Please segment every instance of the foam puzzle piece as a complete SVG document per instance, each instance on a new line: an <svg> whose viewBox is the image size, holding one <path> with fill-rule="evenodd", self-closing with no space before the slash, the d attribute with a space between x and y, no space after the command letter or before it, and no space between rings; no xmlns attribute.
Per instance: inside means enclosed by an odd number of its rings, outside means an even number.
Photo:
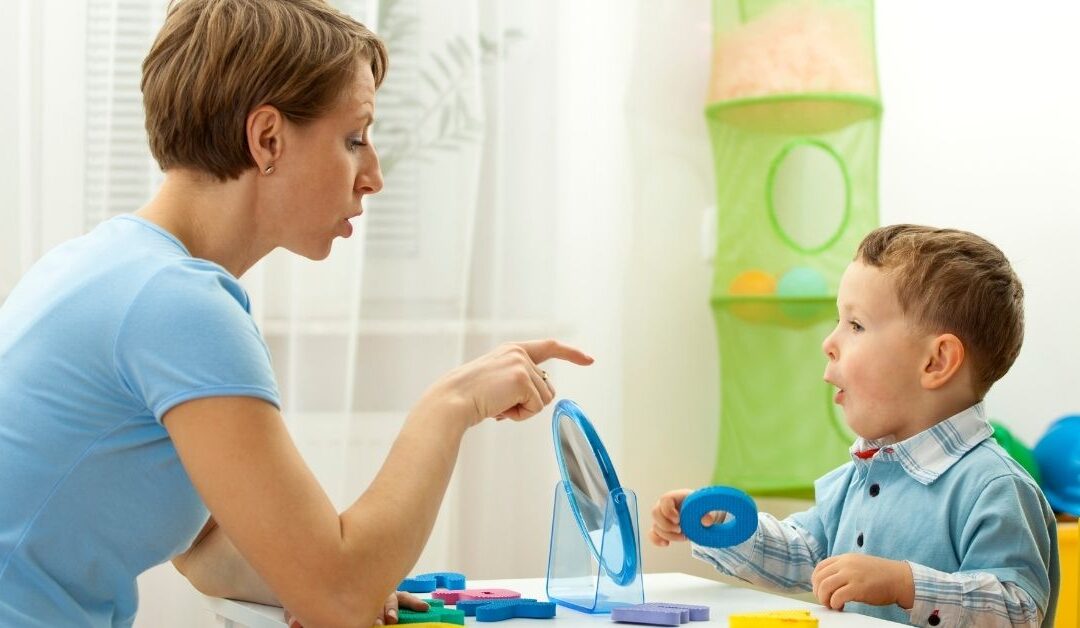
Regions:
<svg viewBox="0 0 1080 628"><path fill-rule="evenodd" d="M511 590L494 588L492 589L467 589L462 591L458 600L491 600L512 599L521 598L521 593Z"/></svg>
<svg viewBox="0 0 1080 628"><path fill-rule="evenodd" d="M458 624L439 622L416 622L418 623L409 624L410 628L459 628Z"/></svg>
<svg viewBox="0 0 1080 628"><path fill-rule="evenodd" d="M701 605L693 605L676 603L662 602L650 602L639 606L663 607L674 608L687 611L689 621L708 621L710 618L710 607ZM686 623L685 618L682 623Z"/></svg>
<svg viewBox="0 0 1080 628"><path fill-rule="evenodd" d="M397 590L413 593L426 593L434 591L437 587L437 580L433 577L422 575L406 578L398 585Z"/></svg>
<svg viewBox="0 0 1080 628"><path fill-rule="evenodd" d="M431 594L432 598L443 601L444 603L454 605L460 600L461 591L444 589L437 589Z"/></svg>
<svg viewBox="0 0 1080 628"><path fill-rule="evenodd" d="M678 626L683 622L682 617L683 611L679 609L658 607L647 607L641 605L612 608L611 619L616 622L668 626Z"/></svg>
<svg viewBox="0 0 1080 628"><path fill-rule="evenodd" d="M457 605L457 609L460 611L464 611L466 617L476 617L476 609L477 609L486 604L490 604L503 600L458 600ZM524 602L535 602L536 600L530 597L522 597L518 598L509 598Z"/></svg>
<svg viewBox="0 0 1080 628"><path fill-rule="evenodd" d="M687 624L690 620L689 613L689 609L687 609L665 606L661 604L644 604L640 605L635 605L634 608L641 609L651 609L672 610L676 610L680 612L680 624Z"/></svg>
<svg viewBox="0 0 1080 628"><path fill-rule="evenodd" d="M772 611L768 612L735 614L729 616L729 628L818 628L818 618L813 617L808 610L789 610L787 611Z"/></svg>
<svg viewBox="0 0 1080 628"><path fill-rule="evenodd" d="M555 604L551 602L541 602L533 600L511 599L493 601L479 606L475 609L475 615L478 622L490 622L501 621L516 618L547 619L554 617L556 613Z"/></svg>
<svg viewBox="0 0 1080 628"><path fill-rule="evenodd" d="M457 572L432 572L423 575L433 577L436 581L437 587L449 590L461 590L465 589L466 579L465 575Z"/></svg>
<svg viewBox="0 0 1080 628"><path fill-rule="evenodd" d="M431 604L429 611L415 611L403 608L398 611L398 624L437 623L446 623L458 625L463 625L465 615L463 611L456 609L449 609L444 607L440 601L435 601L439 604Z"/></svg>
<svg viewBox="0 0 1080 628"><path fill-rule="evenodd" d="M432 592L439 588L450 590L461 590L465 588L466 577L462 574L457 572L432 572L418 575L404 579L399 585L398 590L414 593L425 593Z"/></svg>

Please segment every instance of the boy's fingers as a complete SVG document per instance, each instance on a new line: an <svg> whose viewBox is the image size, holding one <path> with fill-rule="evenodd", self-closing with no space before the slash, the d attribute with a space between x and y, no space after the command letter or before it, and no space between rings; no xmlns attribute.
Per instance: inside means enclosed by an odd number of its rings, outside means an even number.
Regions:
<svg viewBox="0 0 1080 628"><path fill-rule="evenodd" d="M674 498L665 498L662 502L662 508L665 515L674 522L679 522L680 509Z"/></svg>
<svg viewBox="0 0 1080 628"><path fill-rule="evenodd" d="M854 587L848 584L838 588L832 595L830 599L830 607L836 610L842 610L847 602L854 601L855 593Z"/></svg>
<svg viewBox="0 0 1080 628"><path fill-rule="evenodd" d="M664 540L670 542L678 542L685 541L686 537L679 531L673 531L667 530L659 526L654 525L651 532Z"/></svg>

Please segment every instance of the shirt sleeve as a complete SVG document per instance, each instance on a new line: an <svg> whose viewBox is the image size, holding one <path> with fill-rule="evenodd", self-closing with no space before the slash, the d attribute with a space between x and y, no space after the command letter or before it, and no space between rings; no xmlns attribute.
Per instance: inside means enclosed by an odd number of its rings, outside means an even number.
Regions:
<svg viewBox="0 0 1080 628"><path fill-rule="evenodd" d="M812 591L812 575L817 564L828 557L835 531L837 510L842 504L846 486L850 482L853 466L848 462L815 481L816 503L812 508L792 515L781 521L767 513L758 513L758 529L751 538L739 545L727 548L710 548L693 545L692 555L711 564L719 571L754 585L774 588L790 592Z"/></svg>
<svg viewBox="0 0 1080 628"><path fill-rule="evenodd" d="M962 554L960 569L954 574L945 573L910 562L915 586L915 603L910 612L911 623L920 626L1039 626L1054 601L1051 588L1051 577L1056 578L1056 563L1051 559L1056 553L1052 526L1035 487L1017 476L1002 476L991 481L979 495L963 527L957 546Z"/></svg>
<svg viewBox="0 0 1080 628"><path fill-rule="evenodd" d="M154 275L133 300L118 330L114 353L114 360L118 375L128 391L151 411L158 421L172 408L186 401L213 396L248 396L261 399L280 407L279 397L271 365L269 352L249 312L247 295L237 281L218 267L207 263L192 262L167 267Z"/></svg>
<svg viewBox="0 0 1080 628"><path fill-rule="evenodd" d="M909 614L913 624L919 626L962 626L973 625L990 628L1003 628L1021 626L1036 628L1042 623L1043 614L1028 593L1013 582L1003 582L992 574L985 572L958 573L952 574L942 572L909 561L915 583L915 603Z"/></svg>
<svg viewBox="0 0 1080 628"><path fill-rule="evenodd" d="M790 520L780 521L769 513L758 513L758 529L751 538L738 545L726 548L711 548L692 544L692 555L711 564L719 571L754 585L768 587L791 592L811 591L811 578L816 564L825 558L822 544L810 531L794 524ZM812 515L813 509L802 514Z"/></svg>

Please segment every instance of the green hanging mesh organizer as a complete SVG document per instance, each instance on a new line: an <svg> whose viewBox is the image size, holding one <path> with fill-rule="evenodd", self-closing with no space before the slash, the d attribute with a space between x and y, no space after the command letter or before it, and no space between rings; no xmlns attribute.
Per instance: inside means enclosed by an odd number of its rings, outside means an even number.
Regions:
<svg viewBox="0 0 1080 628"><path fill-rule="evenodd" d="M814 479L848 459L847 450L853 439L832 399L832 388L821 380L826 362L820 344L836 323L835 295L839 279L864 235L877 226L877 160L881 109L873 37L873 3L868 1L714 0L714 62L706 113L716 168L718 233L711 298L720 352L720 425L714 483L736 486L756 495L811 496Z"/></svg>

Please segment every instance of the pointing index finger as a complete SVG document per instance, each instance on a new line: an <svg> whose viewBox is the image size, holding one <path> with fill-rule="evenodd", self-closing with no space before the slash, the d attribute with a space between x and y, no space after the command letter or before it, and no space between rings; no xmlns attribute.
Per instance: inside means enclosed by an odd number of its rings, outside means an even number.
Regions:
<svg viewBox="0 0 1080 628"><path fill-rule="evenodd" d="M553 358L565 360L575 364L584 366L592 364L594 359L579 349L561 343L553 339L520 342L516 343L527 353L534 363L539 364Z"/></svg>

